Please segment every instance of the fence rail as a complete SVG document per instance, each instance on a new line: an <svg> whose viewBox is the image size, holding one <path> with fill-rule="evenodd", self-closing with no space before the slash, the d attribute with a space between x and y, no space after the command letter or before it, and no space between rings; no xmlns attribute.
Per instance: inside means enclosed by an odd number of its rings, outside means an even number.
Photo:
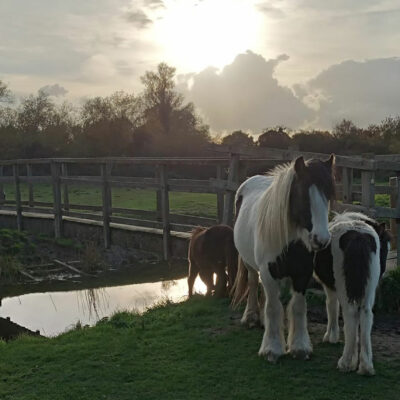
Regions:
<svg viewBox="0 0 400 400"><path fill-rule="evenodd" d="M267 169L284 162L289 162L301 154L306 158L327 159L327 154L303 152L288 150L246 147L232 148L221 146L214 146L209 150L216 153L217 157L196 158L77 158L13 160L0 161L0 210L15 211L18 230L23 228L24 213L35 213L52 214L54 218L54 237L63 237L63 217L70 217L90 219L102 222L104 243L105 247L110 247L111 235L110 222L161 229L163 233L163 257L168 260L170 253L170 230L187 231L198 225L211 225L217 223L233 224L234 193L248 174L249 169ZM395 238L394 243L400 249L400 198L399 193L400 155L380 156L367 154L353 157L336 156L336 166L338 170L337 199L333 206L336 211L351 210L363 212L377 218L388 218ZM217 217L211 218L170 213L170 192L216 193ZM157 210L151 211L130 208L112 207L112 189L122 188L154 190ZM71 204L69 190L72 185L94 186L101 188L101 205ZM216 172L207 179L180 179L169 177L169 171L180 166L197 166L200 170L205 167L211 168ZM117 165L129 165L153 167L154 173L153 177L140 177L112 175L113 168ZM34 190L37 184L51 184L53 198L52 202L35 201ZM98 175L72 175L71 167L90 165L97 167ZM375 176L378 171L392 171L394 176L390 178L388 185L375 185ZM375 204L375 194L385 194L390 196L390 207L382 207ZM6 183L14 186L15 200L8 200L3 189ZM21 187L24 183L28 189L27 200L21 198ZM354 183L355 170L361 177L361 183ZM43 165L50 169L50 175L43 175ZM398 252L398 264L400 264L400 252Z"/></svg>

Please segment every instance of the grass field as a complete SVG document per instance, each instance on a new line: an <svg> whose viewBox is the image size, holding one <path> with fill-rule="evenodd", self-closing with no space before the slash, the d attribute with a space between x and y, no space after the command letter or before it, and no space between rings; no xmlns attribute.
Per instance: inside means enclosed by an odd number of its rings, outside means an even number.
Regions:
<svg viewBox="0 0 400 400"><path fill-rule="evenodd" d="M237 316L229 309L228 301L212 298L196 297L183 303L160 306L140 316L125 312L114 315L109 321L103 322L92 328L79 329L51 339L24 337L0 346L0 398L4 400L113 399L165 399L270 399L323 400L399 399L400 359L394 355L391 360L376 357L375 364L377 375L371 378L361 377L354 373L342 374L335 367L342 350L342 344L336 345L322 344L320 334L311 334L314 345L314 355L310 361L300 361L285 357L276 365L272 365L257 355L262 335L261 329L248 330L238 325Z"/></svg>
<svg viewBox="0 0 400 400"><path fill-rule="evenodd" d="M215 194L197 193L170 192L170 210L172 213L185 214L197 216L216 217L217 213L217 199ZM112 201L113 207L139 209L141 210L152 211L156 210L156 192L151 190L147 190L123 188L112 188ZM70 204L89 205L102 205L101 187L79 186L70 185L69 190L69 198ZM34 186L34 201L49 202L53 201L52 185L45 184L39 184ZM13 185L8 184L4 186L7 201L15 199L15 191ZM22 200L28 200L28 189L27 185L21 185L21 194Z"/></svg>

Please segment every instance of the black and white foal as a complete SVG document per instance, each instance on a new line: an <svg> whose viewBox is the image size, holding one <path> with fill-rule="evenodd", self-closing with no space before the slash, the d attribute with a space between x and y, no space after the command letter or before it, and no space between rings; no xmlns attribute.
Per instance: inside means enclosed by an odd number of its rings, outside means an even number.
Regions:
<svg viewBox="0 0 400 400"><path fill-rule="evenodd" d="M372 358L371 333L373 318L372 310L374 303L376 290L380 276L384 272L389 248L390 236L386 230L384 224L380 224L361 213L344 213L336 215L329 225L331 236L331 244L325 249L315 254L314 271L316 277L323 285L326 295L326 306L328 317L327 329L323 340L328 342L335 343L339 340L339 326L338 322L339 310L339 303L342 308L344 323L345 344L343 353L338 362L338 368L343 371L352 371L358 369L359 374L374 375L374 370ZM360 352L358 348L358 330L360 339Z"/></svg>

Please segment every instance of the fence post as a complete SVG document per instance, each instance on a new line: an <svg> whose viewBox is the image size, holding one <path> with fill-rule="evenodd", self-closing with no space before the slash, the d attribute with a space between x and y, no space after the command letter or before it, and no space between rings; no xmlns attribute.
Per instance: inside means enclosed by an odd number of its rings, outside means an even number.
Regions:
<svg viewBox="0 0 400 400"><path fill-rule="evenodd" d="M60 173L60 169L59 165L55 162L51 160L51 170L53 190L53 202L54 218L54 222L55 238L57 239L62 237L62 209L61 196Z"/></svg>
<svg viewBox="0 0 400 400"><path fill-rule="evenodd" d="M27 164L26 167L27 176L28 180L28 184L29 202L28 200L29 207L34 207L34 201L33 184L31 180L30 179L33 175L33 169L31 164Z"/></svg>
<svg viewBox="0 0 400 400"><path fill-rule="evenodd" d="M160 165L159 168L160 194L161 192L161 209L163 228L163 252L164 260L169 260L170 256L170 234L169 211L169 193L167 173L165 165Z"/></svg>
<svg viewBox="0 0 400 400"><path fill-rule="evenodd" d="M69 198L68 185L69 184L65 183L62 185L63 193L63 206L64 210L69 211ZM62 177L68 177L68 164L66 163L62 163L61 166L61 173Z"/></svg>
<svg viewBox="0 0 400 400"><path fill-rule="evenodd" d="M111 242L110 217L111 213L112 205L111 191L109 183L109 177L111 170L111 165L108 163L101 164L102 188L102 195L103 229L104 245L107 250L110 246Z"/></svg>
<svg viewBox="0 0 400 400"><path fill-rule="evenodd" d="M17 226L18 231L22 231L23 228L22 211L21 195L20 188L19 170L19 166L18 164L14 164L13 166L13 170L15 189L16 214Z"/></svg>
<svg viewBox="0 0 400 400"><path fill-rule="evenodd" d="M396 181L397 186L396 191L396 217L397 215L396 222L396 239L397 259L397 266L399 266L400 264L400 212L400 172L397 172Z"/></svg>
<svg viewBox="0 0 400 400"><path fill-rule="evenodd" d="M351 168L343 167L342 170L342 199L343 203L347 203L351 204L353 199L352 195L353 189L353 169Z"/></svg>
<svg viewBox="0 0 400 400"><path fill-rule="evenodd" d="M222 223L223 219L224 201L224 194L222 191L218 191L217 194L217 221L219 224ZM222 165L217 165L216 177L219 181L223 179L223 170Z"/></svg>
<svg viewBox="0 0 400 400"><path fill-rule="evenodd" d="M397 208L397 177L390 177L389 179L390 193L390 207L393 208ZM397 247L397 219L390 219L390 229L392 236L392 240L391 245L393 250L398 248Z"/></svg>
<svg viewBox="0 0 400 400"><path fill-rule="evenodd" d="M223 219L223 224L231 226L233 225L233 217L234 203L235 193L231 191L226 193L225 198L224 210ZM240 157L238 154L232 154L229 169L228 182L237 182L238 180L239 163Z"/></svg>
<svg viewBox="0 0 400 400"><path fill-rule="evenodd" d="M0 206L4 204L5 202L5 195L3 183L0 183ZM3 177L4 171L2 164L0 167L0 177Z"/></svg>

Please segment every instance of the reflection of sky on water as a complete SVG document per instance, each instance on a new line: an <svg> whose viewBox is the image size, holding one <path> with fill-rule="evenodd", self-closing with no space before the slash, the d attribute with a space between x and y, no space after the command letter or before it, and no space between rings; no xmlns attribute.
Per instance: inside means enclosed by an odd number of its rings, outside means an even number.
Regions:
<svg viewBox="0 0 400 400"><path fill-rule="evenodd" d="M32 330L39 330L42 335L53 336L70 328L79 321L84 325L88 324L93 325L100 319L122 310L136 310L141 312L162 300L168 299L174 302L185 300L187 296L187 282L185 278L180 280L138 284L73 291L37 293L28 294L16 297L3 298L0 313L0 317L10 317L12 321ZM197 278L195 285L195 291L205 294L205 285Z"/></svg>

